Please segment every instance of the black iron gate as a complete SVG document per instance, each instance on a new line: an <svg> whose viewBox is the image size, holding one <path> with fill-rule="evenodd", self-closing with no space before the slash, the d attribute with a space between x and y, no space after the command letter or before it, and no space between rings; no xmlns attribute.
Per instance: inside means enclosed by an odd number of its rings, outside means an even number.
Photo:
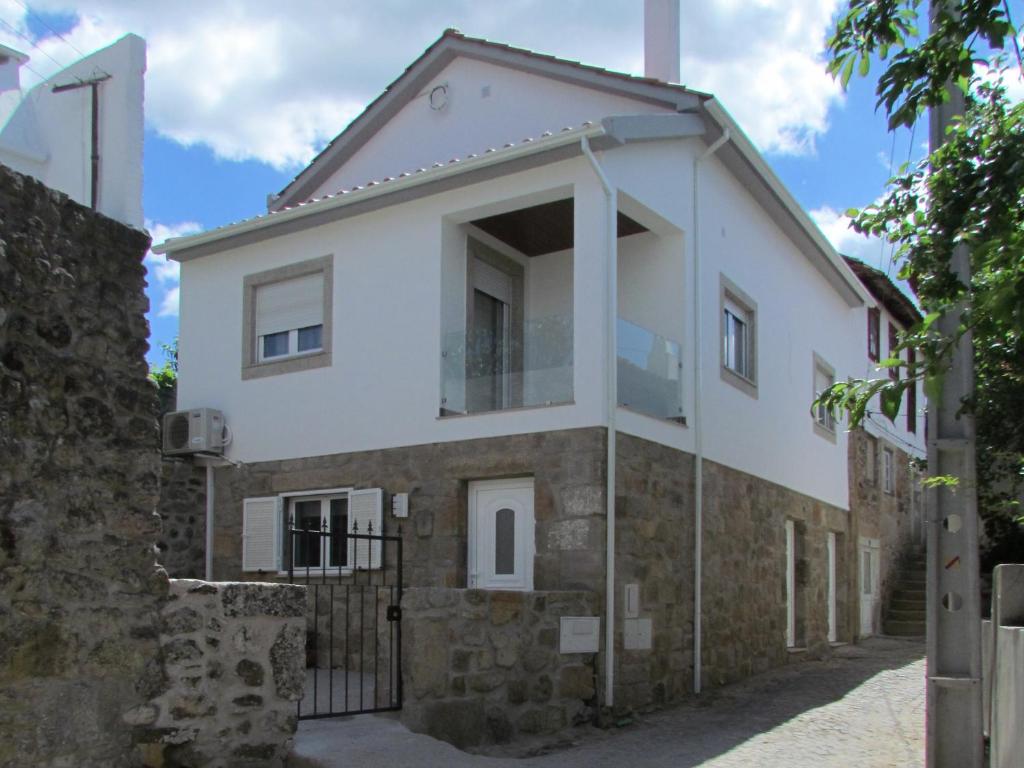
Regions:
<svg viewBox="0 0 1024 768"><path fill-rule="evenodd" d="M309 528L289 528L288 569L290 582L307 586L306 691L298 706L298 719L312 719L401 709L402 701L401 623L402 570L402 536L376 535L371 523L363 534L354 523L351 532Z"/></svg>

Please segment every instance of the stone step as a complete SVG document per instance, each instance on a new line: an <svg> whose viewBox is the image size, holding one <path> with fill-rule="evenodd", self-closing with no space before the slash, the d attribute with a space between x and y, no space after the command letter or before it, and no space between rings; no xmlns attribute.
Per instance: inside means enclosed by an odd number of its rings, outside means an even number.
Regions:
<svg viewBox="0 0 1024 768"><path fill-rule="evenodd" d="M920 588L898 588L894 590L892 596L893 600L902 600L925 601L926 597L925 589L922 587Z"/></svg>
<svg viewBox="0 0 1024 768"><path fill-rule="evenodd" d="M926 619L926 610L922 607L918 609L901 609L891 608L887 612L885 618L886 622L892 621L901 622L924 622Z"/></svg>
<svg viewBox="0 0 1024 768"><path fill-rule="evenodd" d="M895 636L913 637L924 636L926 632L925 621L907 621L885 620L883 623L885 634Z"/></svg>
<svg viewBox="0 0 1024 768"><path fill-rule="evenodd" d="M897 588L912 588L923 589L926 584L926 577L922 574L920 577L916 576L910 576L904 575L899 578L897 582Z"/></svg>
<svg viewBox="0 0 1024 768"><path fill-rule="evenodd" d="M900 600L892 599L889 605L890 610L905 611L903 610L916 611L926 611L926 600Z"/></svg>

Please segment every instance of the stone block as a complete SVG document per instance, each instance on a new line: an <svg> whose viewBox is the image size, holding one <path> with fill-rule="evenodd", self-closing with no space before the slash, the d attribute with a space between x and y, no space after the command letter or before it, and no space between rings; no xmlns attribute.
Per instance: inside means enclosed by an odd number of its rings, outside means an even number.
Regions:
<svg viewBox="0 0 1024 768"><path fill-rule="evenodd" d="M487 726L484 708L474 701L466 700L432 702L425 707L423 723L426 732L461 749L479 745L483 741Z"/></svg>
<svg viewBox="0 0 1024 768"><path fill-rule="evenodd" d="M560 698L590 700L595 694L595 688L594 671L589 667L580 665L561 668L559 675L559 683L558 690Z"/></svg>
<svg viewBox="0 0 1024 768"><path fill-rule="evenodd" d="M518 620L522 616L523 602L523 593L497 591L490 594L490 618L492 626L500 626Z"/></svg>
<svg viewBox="0 0 1024 768"><path fill-rule="evenodd" d="M304 618L306 614L306 587L287 584L260 584L258 589L254 583L234 584L229 583L222 588L222 602L225 616L232 617L271 616Z"/></svg>

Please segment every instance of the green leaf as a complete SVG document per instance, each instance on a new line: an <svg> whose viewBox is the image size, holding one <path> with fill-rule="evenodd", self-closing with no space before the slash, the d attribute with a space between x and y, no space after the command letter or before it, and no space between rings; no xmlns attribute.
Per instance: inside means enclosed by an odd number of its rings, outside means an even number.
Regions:
<svg viewBox="0 0 1024 768"><path fill-rule="evenodd" d="M891 386L883 389L879 392L880 404L882 412L889 420L895 424L898 416L903 394L902 387L896 386Z"/></svg>

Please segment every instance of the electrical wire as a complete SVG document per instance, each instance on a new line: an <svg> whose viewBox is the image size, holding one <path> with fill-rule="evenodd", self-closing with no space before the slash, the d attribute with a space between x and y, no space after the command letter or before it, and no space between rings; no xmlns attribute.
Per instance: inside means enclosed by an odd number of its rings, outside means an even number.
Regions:
<svg viewBox="0 0 1024 768"><path fill-rule="evenodd" d="M5 20L0 17L0 24L2 24L12 31L12 32L26 41L54 63L61 69L65 69L66 67L29 37L10 24Z"/></svg>
<svg viewBox="0 0 1024 768"><path fill-rule="evenodd" d="M45 27L63 42L71 48L81 57L85 57L86 54L84 53L68 40L41 17L30 9L28 5L21 0L14 0L24 8L27 14Z"/></svg>

